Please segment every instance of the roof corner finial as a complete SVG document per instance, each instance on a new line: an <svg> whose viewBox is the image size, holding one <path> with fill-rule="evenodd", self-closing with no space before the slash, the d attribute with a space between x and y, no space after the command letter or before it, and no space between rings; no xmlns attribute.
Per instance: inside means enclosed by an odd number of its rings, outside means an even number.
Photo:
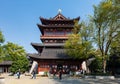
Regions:
<svg viewBox="0 0 120 84"><path fill-rule="evenodd" d="M58 13L61 13L63 11L60 9L58 9Z"/></svg>

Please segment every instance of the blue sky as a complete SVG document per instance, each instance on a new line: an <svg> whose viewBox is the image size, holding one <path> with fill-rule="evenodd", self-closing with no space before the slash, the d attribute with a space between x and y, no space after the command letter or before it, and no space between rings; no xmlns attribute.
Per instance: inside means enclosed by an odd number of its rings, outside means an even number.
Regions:
<svg viewBox="0 0 120 84"><path fill-rule="evenodd" d="M86 20L88 17L88 15L92 15L93 13L93 5L97 5L102 0L0 0L0 29L3 33L6 42L12 42L19 45L23 46L27 53L34 53L37 51L29 44L32 42L38 43L41 42L40 39L40 32L36 24L39 23L41 23L39 19L40 15L41 16L45 18L48 18L53 17L58 14L58 9L62 9L62 14L67 17L74 18L78 17L79 15L81 18L81 20Z"/></svg>

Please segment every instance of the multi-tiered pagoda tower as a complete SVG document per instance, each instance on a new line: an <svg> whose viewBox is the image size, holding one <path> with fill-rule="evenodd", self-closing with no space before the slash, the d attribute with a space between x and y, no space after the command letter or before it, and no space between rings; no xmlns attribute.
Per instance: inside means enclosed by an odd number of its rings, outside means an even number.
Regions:
<svg viewBox="0 0 120 84"><path fill-rule="evenodd" d="M37 24L38 27L41 32L42 36L41 34L40 38L42 42L43 43L31 43L31 44L38 52L38 54L29 55L31 56L29 57L38 62L38 73L41 73L42 72L51 70L51 73L58 70L61 66L62 68L64 73L68 73L69 70L72 69L70 70L75 70L75 69L80 67L81 65L81 61L76 59L70 58L72 57L67 56L67 54L65 54L64 44L67 39L68 39L68 35L71 34L74 27L74 20L78 20L79 22L80 17L72 19L68 18L67 18L60 13L58 13L55 17L48 19L47 19L40 17L40 20L42 24Z"/></svg>

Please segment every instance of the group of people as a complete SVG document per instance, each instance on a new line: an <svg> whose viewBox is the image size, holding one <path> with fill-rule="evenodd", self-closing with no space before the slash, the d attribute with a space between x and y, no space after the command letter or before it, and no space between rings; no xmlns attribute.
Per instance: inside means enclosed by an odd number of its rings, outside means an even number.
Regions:
<svg viewBox="0 0 120 84"><path fill-rule="evenodd" d="M62 79L62 73L63 73L62 69L58 70L54 69L53 76L55 77L57 73L60 80ZM49 70L49 74L51 73ZM49 76L50 76L51 75L49 75Z"/></svg>
<svg viewBox="0 0 120 84"><path fill-rule="evenodd" d="M36 70L33 70L31 79L36 79ZM18 79L20 79L21 74L20 69L19 69L16 74Z"/></svg>
<svg viewBox="0 0 120 84"><path fill-rule="evenodd" d="M61 68L58 72L58 76L61 81L62 78L62 73L63 73ZM36 70L34 70L32 71L32 75L31 79L36 79ZM84 70L79 70L79 71L75 73L77 74L84 74L85 73ZM21 76L20 68L17 73L17 78L20 79L20 74ZM55 73L52 74L55 75L57 73L53 74Z"/></svg>

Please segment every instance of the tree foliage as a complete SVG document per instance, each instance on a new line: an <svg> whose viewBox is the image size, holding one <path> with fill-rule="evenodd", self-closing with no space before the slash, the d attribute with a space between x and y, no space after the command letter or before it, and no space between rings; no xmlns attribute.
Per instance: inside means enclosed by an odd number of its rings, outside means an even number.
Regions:
<svg viewBox="0 0 120 84"><path fill-rule="evenodd" d="M113 75L118 74L120 74L120 71L118 70L120 66L120 39L118 39L120 36L120 31L119 34L116 38L114 38L113 42L110 47L110 57L108 63L109 70L111 71Z"/></svg>
<svg viewBox="0 0 120 84"><path fill-rule="evenodd" d="M120 69L120 45L112 47L111 46L110 53L110 57L108 63L108 67L110 68L108 68L110 72L112 72L113 75L118 74L120 74L119 67Z"/></svg>
<svg viewBox="0 0 120 84"><path fill-rule="evenodd" d="M2 59L6 60L10 60L14 62L13 63L10 69L12 73L13 72L14 73L20 69L22 73L23 72L27 70L28 70L28 66L29 64L28 60L26 56L26 53L22 46L20 46L16 44L9 42L7 44L3 45L3 51L4 49L5 57Z"/></svg>
<svg viewBox="0 0 120 84"><path fill-rule="evenodd" d="M16 44L9 42L7 44L3 45L3 49L5 53L5 58L3 59L8 60L14 61L19 60L19 57L24 56L25 58L26 54L26 53L22 46L20 46Z"/></svg>
<svg viewBox="0 0 120 84"><path fill-rule="evenodd" d="M66 40L65 47L67 51L67 54L72 57L77 58L86 58L84 54L85 47L83 46L86 46L82 44L81 38L79 34L74 34L76 35L72 34L69 36L69 38L67 42Z"/></svg>
<svg viewBox="0 0 120 84"><path fill-rule="evenodd" d="M23 56L22 56L18 58L20 59L15 61L14 61L11 67L10 66L10 71L14 73L15 73L20 69L21 72L23 72L27 71L29 66L29 62L27 58Z"/></svg>
<svg viewBox="0 0 120 84"><path fill-rule="evenodd" d="M4 37L2 33L2 31L0 31L0 44L4 42L5 41Z"/></svg>
<svg viewBox="0 0 120 84"><path fill-rule="evenodd" d="M89 29L88 25L86 28L86 25L84 23L80 24L79 25L78 21L75 21L74 29L73 30L73 34L69 35L69 37L65 44L65 47L68 55L74 57L72 58L86 59L88 58L90 53L91 53L91 48L92 48L90 40L90 34L89 36L90 31L87 29Z"/></svg>
<svg viewBox="0 0 120 84"><path fill-rule="evenodd" d="M1 62L4 55L4 53L2 47L2 42L3 44L5 40L3 35L1 30L0 33L0 60Z"/></svg>
<svg viewBox="0 0 120 84"><path fill-rule="evenodd" d="M103 67L105 73L106 67L106 63L108 52L110 48L110 46L113 42L114 38L116 38L118 35L120 31L120 7L116 2L115 4L115 0L105 0L101 2L98 6L94 6L94 12L93 21L95 24L95 37L94 37L99 48L101 52L103 59ZM117 39L119 39L118 37Z"/></svg>
<svg viewBox="0 0 120 84"><path fill-rule="evenodd" d="M100 56L96 56L96 59L92 61L92 62L89 67L89 68L92 74L93 73L101 73L102 71L102 60Z"/></svg>

